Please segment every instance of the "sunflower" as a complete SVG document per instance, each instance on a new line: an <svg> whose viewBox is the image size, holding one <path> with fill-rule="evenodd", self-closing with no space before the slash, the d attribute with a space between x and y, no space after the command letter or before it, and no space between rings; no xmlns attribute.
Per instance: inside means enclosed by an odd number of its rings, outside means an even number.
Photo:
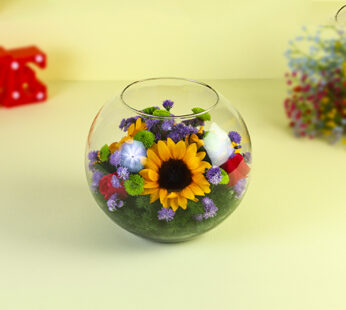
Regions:
<svg viewBox="0 0 346 310"><path fill-rule="evenodd" d="M135 123L133 123L129 126L128 131L128 135L122 138L120 142L115 142L110 145L109 148L111 152L112 153L113 153L117 150L119 150L123 143L133 138L137 132L144 130L147 128L145 123L144 122L143 123L141 118L138 118Z"/></svg>
<svg viewBox="0 0 346 310"><path fill-rule="evenodd" d="M138 172L145 180L143 195L150 195L150 204L159 199L162 205L166 208L170 207L175 211L180 207L186 210L188 199L194 201L199 201L195 196L203 196L207 193L210 193L210 184L203 174L207 168L212 167L209 163L203 160L206 154L205 152L197 152L198 147L196 143L189 143L187 140L174 143L172 139L168 138L166 142L161 140L159 142L147 150L147 158L144 164L144 169Z"/></svg>

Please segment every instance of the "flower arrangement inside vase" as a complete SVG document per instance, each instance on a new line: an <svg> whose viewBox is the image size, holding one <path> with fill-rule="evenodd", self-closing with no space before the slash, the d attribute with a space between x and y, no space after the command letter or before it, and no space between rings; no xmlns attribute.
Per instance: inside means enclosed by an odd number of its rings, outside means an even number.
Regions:
<svg viewBox="0 0 346 310"><path fill-rule="evenodd" d="M214 227L230 214L239 203L247 186L247 179L250 171L251 153L242 151L242 135L236 131L227 132L220 128L207 111L198 107L192 107L193 117L181 120L173 114L175 103L167 98L161 105L144 108L139 115L120 120L119 128L125 133L119 141L110 141L99 149L88 150L88 169L90 173L90 184L92 192L99 205L116 223L135 234L159 241L172 242L186 240Z"/></svg>

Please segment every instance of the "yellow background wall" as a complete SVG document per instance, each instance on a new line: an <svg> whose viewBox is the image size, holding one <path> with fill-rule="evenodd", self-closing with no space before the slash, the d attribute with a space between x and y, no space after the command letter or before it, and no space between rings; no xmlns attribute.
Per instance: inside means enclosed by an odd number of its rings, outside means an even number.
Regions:
<svg viewBox="0 0 346 310"><path fill-rule="evenodd" d="M150 76L183 76L204 79L251 78L273 78L282 77L287 63L282 55L287 46L287 41L297 35L301 25L321 23L327 22L343 2L338 1L278 0L216 0L212 1L200 0L81 0L0 0L0 45L8 48L31 44L35 44L42 48L49 55L49 68L39 75L45 79L90 80L135 79Z"/></svg>

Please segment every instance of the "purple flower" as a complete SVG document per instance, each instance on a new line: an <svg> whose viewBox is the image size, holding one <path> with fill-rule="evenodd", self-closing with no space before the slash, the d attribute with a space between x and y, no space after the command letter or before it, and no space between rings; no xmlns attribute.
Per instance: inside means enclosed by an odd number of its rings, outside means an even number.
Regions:
<svg viewBox="0 0 346 310"><path fill-rule="evenodd" d="M92 182L90 186L93 191L97 191L99 187L99 183L100 181L104 175L103 173L97 170L95 170L92 176Z"/></svg>
<svg viewBox="0 0 346 310"><path fill-rule="evenodd" d="M174 102L170 100L165 100L162 105L163 105L163 106L168 112L173 106Z"/></svg>
<svg viewBox="0 0 346 310"><path fill-rule="evenodd" d="M109 199L107 202L107 206L109 211L112 212L116 211L116 201L112 199Z"/></svg>
<svg viewBox="0 0 346 310"><path fill-rule="evenodd" d="M111 165L116 166L118 166L120 163L120 152L118 151L116 151L112 154L111 155L109 161Z"/></svg>
<svg viewBox="0 0 346 310"><path fill-rule="evenodd" d="M136 173L142 169L143 169L143 162L146 156L146 149L143 144L142 142L135 140L134 139L132 143L124 143L120 152L120 161L121 165L127 168L130 172L135 173Z"/></svg>
<svg viewBox="0 0 346 310"><path fill-rule="evenodd" d="M162 122L161 129L165 131L167 131L171 130L174 124L174 120L166 120Z"/></svg>
<svg viewBox="0 0 346 310"><path fill-rule="evenodd" d="M124 128L126 124L126 120L124 119L122 119L120 124L119 127L121 129L123 129Z"/></svg>
<svg viewBox="0 0 346 310"><path fill-rule="evenodd" d="M243 155L243 157L246 163L251 164L252 160L252 156L250 152L245 152Z"/></svg>
<svg viewBox="0 0 346 310"><path fill-rule="evenodd" d="M127 168L125 167L120 166L117 170L118 177L123 180L127 180L129 177L129 172Z"/></svg>
<svg viewBox="0 0 346 310"><path fill-rule="evenodd" d="M107 202L108 211L113 212L122 207L123 207L124 203L122 200L118 199L118 195L116 193L112 195Z"/></svg>
<svg viewBox="0 0 346 310"><path fill-rule="evenodd" d="M119 179L115 176L117 175L113 175L111 179L112 186L115 188L117 188L121 187L121 185Z"/></svg>
<svg viewBox="0 0 346 310"><path fill-rule="evenodd" d="M158 121L160 120L154 119L148 119L145 121L146 127L147 125L147 130L151 130L152 128L153 127L160 122Z"/></svg>
<svg viewBox="0 0 346 310"><path fill-rule="evenodd" d="M98 160L99 159L98 156L98 151L90 151L88 155L88 157L89 161L93 163L94 162Z"/></svg>
<svg viewBox="0 0 346 310"><path fill-rule="evenodd" d="M96 170L93 164L93 162L89 162L88 167L90 171L94 172Z"/></svg>
<svg viewBox="0 0 346 310"><path fill-rule="evenodd" d="M158 132L160 131L156 132L155 136L155 140L161 140L162 136L160 132Z"/></svg>
<svg viewBox="0 0 346 310"><path fill-rule="evenodd" d="M99 183L102 178L105 175L100 171L97 170L93 173L92 180L94 183Z"/></svg>
<svg viewBox="0 0 346 310"><path fill-rule="evenodd" d="M203 202L205 212L204 212L203 216L205 220L206 219L216 216L218 209L215 205L212 199L206 197L202 199L202 204Z"/></svg>
<svg viewBox="0 0 346 310"><path fill-rule="evenodd" d="M234 193L235 191L235 197L239 199L243 196L244 193L246 188L247 181L244 177L244 179L240 179L233 187Z"/></svg>
<svg viewBox="0 0 346 310"><path fill-rule="evenodd" d="M176 131L172 131L168 134L168 138L171 138L176 144L180 139L181 141L181 138L178 132Z"/></svg>
<svg viewBox="0 0 346 310"><path fill-rule="evenodd" d="M158 219L161 220L166 220L166 222L168 222L174 219L175 212L170 208L166 208L162 207L161 210L158 211Z"/></svg>
<svg viewBox="0 0 346 310"><path fill-rule="evenodd" d="M120 122L119 128L123 130L123 131L127 131L129 127L131 124L136 122L136 121L139 117L137 116L135 117L131 117L126 119L122 119L121 124Z"/></svg>
<svg viewBox="0 0 346 310"><path fill-rule="evenodd" d="M206 176L209 182L215 185L220 183L222 179L222 174L220 168L216 166L212 166L206 173Z"/></svg>
<svg viewBox="0 0 346 310"><path fill-rule="evenodd" d="M241 137L239 133L235 131L230 131L228 135L231 141L236 143L240 143L241 141Z"/></svg>

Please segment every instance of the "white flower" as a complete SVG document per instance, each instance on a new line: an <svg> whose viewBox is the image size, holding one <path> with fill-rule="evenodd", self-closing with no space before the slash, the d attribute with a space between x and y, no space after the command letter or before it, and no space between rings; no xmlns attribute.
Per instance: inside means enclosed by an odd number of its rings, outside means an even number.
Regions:
<svg viewBox="0 0 346 310"><path fill-rule="evenodd" d="M204 139L204 146L211 161L214 166L219 166L226 162L233 153L234 149L230 140L226 132L219 127L214 121L210 127L209 131Z"/></svg>

